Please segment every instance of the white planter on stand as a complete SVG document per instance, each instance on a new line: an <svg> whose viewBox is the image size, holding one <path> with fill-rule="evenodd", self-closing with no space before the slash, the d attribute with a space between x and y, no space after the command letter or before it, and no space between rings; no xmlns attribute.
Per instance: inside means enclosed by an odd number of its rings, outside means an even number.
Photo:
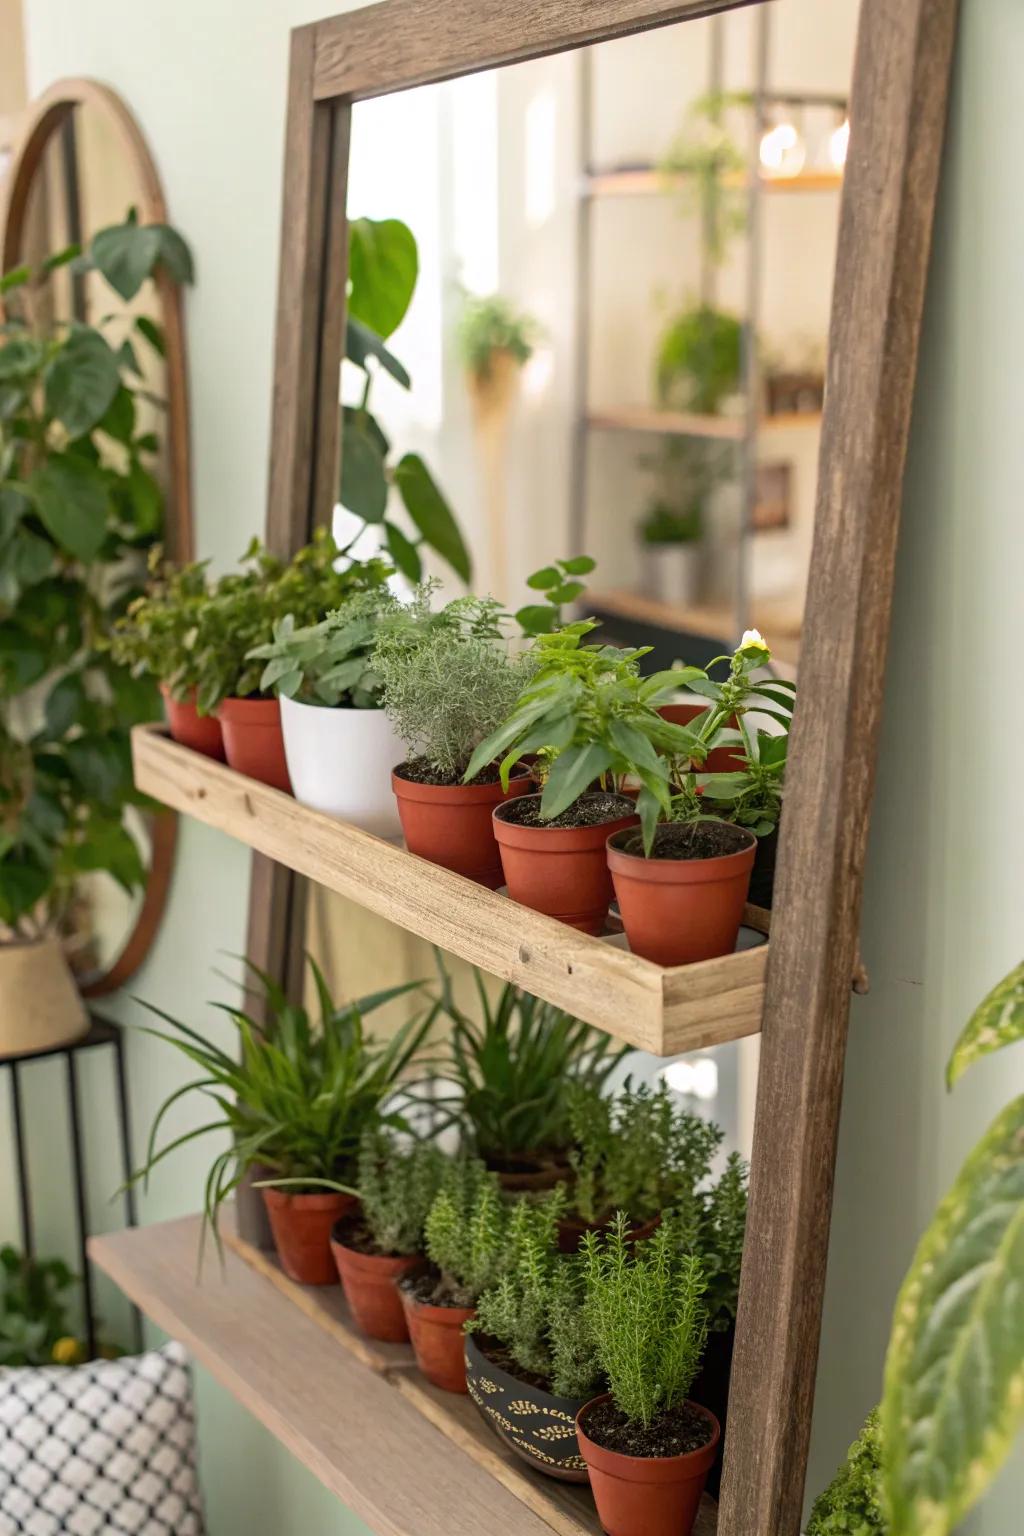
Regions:
<svg viewBox="0 0 1024 1536"><path fill-rule="evenodd" d="M295 800L388 839L402 836L391 780L391 771L407 754L383 709L361 709L312 705L282 697L280 702L284 746Z"/></svg>
<svg viewBox="0 0 1024 1536"><path fill-rule="evenodd" d="M701 562L701 546L697 543L680 543L646 544L643 549L645 586L648 595L662 602L679 606L691 606L697 601L700 588Z"/></svg>

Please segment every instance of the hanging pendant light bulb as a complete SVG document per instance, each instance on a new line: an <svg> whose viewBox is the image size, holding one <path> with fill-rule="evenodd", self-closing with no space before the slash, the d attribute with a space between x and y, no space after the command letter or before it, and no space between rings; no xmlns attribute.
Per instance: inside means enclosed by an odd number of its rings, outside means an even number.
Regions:
<svg viewBox="0 0 1024 1536"><path fill-rule="evenodd" d="M803 169L806 159L806 147L800 134L793 122L782 122L767 131L763 136L760 147L760 159L762 167L769 176L785 178L798 176Z"/></svg>
<svg viewBox="0 0 1024 1536"><path fill-rule="evenodd" d="M838 171L842 171L846 165L848 154L850 135L850 123L847 118L833 133L830 140L829 154L833 167Z"/></svg>

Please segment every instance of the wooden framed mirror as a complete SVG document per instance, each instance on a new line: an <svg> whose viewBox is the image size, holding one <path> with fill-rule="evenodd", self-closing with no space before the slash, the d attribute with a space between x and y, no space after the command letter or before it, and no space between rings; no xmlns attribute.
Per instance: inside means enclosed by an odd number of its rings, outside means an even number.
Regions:
<svg viewBox="0 0 1024 1536"><path fill-rule="evenodd" d="M958 8L957 0L862 0L850 109L851 134L842 197L815 522L801 650L800 681L761 1036L749 1217L718 1536L795 1536L799 1529L812 1414L850 991L856 956L863 868L879 728L899 514ZM347 166L355 102L751 6L756 0L565 0L541 6L514 6L506 0L389 0L296 30L291 45L267 541L285 555L331 517L338 466L338 387L345 329ZM256 858L250 897L249 956L298 989L305 931L302 882L278 865Z"/></svg>
<svg viewBox="0 0 1024 1536"><path fill-rule="evenodd" d="M0 185L0 271L7 272L25 262L35 263L65 246L85 243L100 229L121 222L132 207L142 223L165 223L168 215L159 176L141 129L126 104L110 88L90 79L64 79L51 86L12 122L5 170ZM163 810L137 815L131 827L149 870L144 890L130 898L106 876L90 877L83 894L83 939L76 974L83 996L94 999L123 985L140 967L155 937L167 899L176 842L176 816ZM189 561L194 551L191 488L189 412L182 298L180 289L161 269L131 303L132 316L145 315L161 327L165 354L158 358L151 348L145 360L145 383L153 398L151 423L161 444L154 472L164 490L163 544L172 560ZM73 317L88 317L100 301L87 276L69 267L56 274L49 300ZM109 307L111 296L106 290L101 301Z"/></svg>

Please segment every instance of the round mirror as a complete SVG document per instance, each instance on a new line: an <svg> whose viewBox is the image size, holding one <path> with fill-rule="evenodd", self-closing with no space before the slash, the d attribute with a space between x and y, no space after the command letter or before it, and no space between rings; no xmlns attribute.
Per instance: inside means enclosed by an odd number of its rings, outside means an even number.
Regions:
<svg viewBox="0 0 1024 1536"><path fill-rule="evenodd" d="M141 226L168 224L166 207L155 167L136 120L114 92L90 80L63 80L49 89L22 114L0 183L3 206L0 273L48 271L45 282L32 283L30 297L32 330L43 335L68 322L97 327L132 370L133 417L128 450L144 475L152 510L151 527L99 577L129 590L144 579L147 548L159 541L172 559L187 562L193 555L187 395L181 292L164 261L125 299L108 269L96 270L79 258L52 264L54 254L76 247L87 253L94 235L134 219ZM141 860L145 880L118 880L111 871L114 860L97 858L97 868L78 872L60 913L60 934L82 995L93 998L120 986L138 969L155 936L167 897L177 829L173 813L128 806L122 822ZM26 296L12 288L0 300L9 316ZM111 443L114 454L125 444Z"/></svg>

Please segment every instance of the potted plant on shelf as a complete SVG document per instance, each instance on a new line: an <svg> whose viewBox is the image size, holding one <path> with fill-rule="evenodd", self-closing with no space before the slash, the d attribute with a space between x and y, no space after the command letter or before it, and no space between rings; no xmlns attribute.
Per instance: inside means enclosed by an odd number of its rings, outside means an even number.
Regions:
<svg viewBox="0 0 1024 1536"><path fill-rule="evenodd" d="M467 1393L466 1371L462 1337L464 1324L473 1317L478 1297L499 1279L506 1261L506 1233L508 1214L495 1178L478 1160L461 1158L450 1163L443 1172L441 1188L425 1220L424 1237L429 1264L418 1273L407 1275L398 1284L418 1367L430 1381L445 1391Z"/></svg>
<svg viewBox="0 0 1024 1536"><path fill-rule="evenodd" d="M384 708L409 754L390 774L408 850L493 889L502 883L501 865L491 824L491 811L508 796L522 795L530 786L525 770L517 780L501 779L491 757L479 756L478 745L508 714L531 672L529 654L511 654L500 627L501 609L491 598L458 598L435 613L430 610L431 585L418 590L411 604L383 624L371 662L383 685Z"/></svg>
<svg viewBox="0 0 1024 1536"><path fill-rule="evenodd" d="M329 1242L333 1224L356 1205L355 1161L363 1134L382 1125L409 1129L397 1106L434 1018L432 1012L410 1019L385 1041L378 1043L366 1034L365 1018L390 1000L414 990L418 983L396 987L346 1004L335 1004L312 957L309 962L319 1000L320 1016L315 1025L306 1009L290 1003L273 980L252 968L266 996L267 1026L262 1029L242 1008L224 1007L238 1037L238 1058L153 1005L146 1005L172 1032L144 1025L145 1031L175 1047L200 1069L201 1076L172 1093L157 1113L150 1135L145 1163L134 1178L143 1178L179 1147L212 1132L229 1133L232 1143L215 1156L206 1183L202 1235L211 1227L219 1244L219 1213L250 1167L258 1172L279 1258L287 1276L304 1284L323 1285L338 1282ZM192 1092L214 1101L217 1117L158 1148L156 1141L167 1110Z"/></svg>
<svg viewBox="0 0 1024 1536"><path fill-rule="evenodd" d="M568 1211L558 1217L559 1242L564 1252L574 1252L589 1232L606 1230L616 1211L625 1215L628 1240L637 1241L654 1231L666 1210L693 1199L695 1190L705 1181L724 1133L717 1125L676 1106L672 1094L663 1082L655 1091L643 1084L634 1089L628 1079L623 1092L611 1100L588 1086L580 1086L570 1095L571 1118L574 1146L568 1157L573 1172Z"/></svg>
<svg viewBox="0 0 1024 1536"><path fill-rule="evenodd" d="M765 910L772 907L779 824L782 811L789 733L776 734L745 729L743 733L746 749L734 753L734 767L726 772L703 775L698 778L703 807L709 814L751 831L757 840L747 900Z"/></svg>
<svg viewBox="0 0 1024 1536"><path fill-rule="evenodd" d="M506 719L478 746L466 771L469 779L484 764L500 759L500 780L507 785L511 768L529 758L543 791L495 808L494 823L510 897L592 934L602 931L612 893L604 847L609 834L634 825L638 819L652 825L670 804L668 761L663 752L688 753L695 743L690 731L662 719L657 712L658 701L702 673L694 667L642 679L638 663L648 649L630 650L584 643L597 624L590 619L537 635L533 643L534 673ZM643 786L635 804L620 788L631 775Z"/></svg>
<svg viewBox="0 0 1024 1536"><path fill-rule="evenodd" d="M439 1191L446 1161L444 1153L432 1142L409 1142L401 1147L393 1135L380 1128L364 1133L359 1152L357 1175L360 1208L339 1219L332 1230L331 1247L345 1296L357 1326L370 1338L399 1343L409 1338L405 1314L395 1281L423 1264L424 1222Z"/></svg>
<svg viewBox="0 0 1024 1536"><path fill-rule="evenodd" d="M888 1536L889 1526L882 1505L882 1473L883 1459L879 1412L876 1408L868 1416L858 1438L850 1448L846 1460L831 1483L815 1500L805 1536Z"/></svg>
<svg viewBox="0 0 1024 1536"><path fill-rule="evenodd" d="M601 1525L608 1536L690 1536L721 1435L713 1413L686 1398L701 1359L706 1331L705 1282L699 1259L683 1251L675 1225L667 1222L648 1240L630 1247L626 1214L619 1212L611 1231L600 1237L592 1233L585 1238L587 1311L598 1359L611 1389L581 1408L576 1421L581 1456L586 1463Z"/></svg>
<svg viewBox="0 0 1024 1536"><path fill-rule="evenodd" d="M666 604L689 607L697 600L699 586L701 545L704 532L702 508L696 501L679 510L663 498L657 498L650 506L640 528L644 559L645 588L649 595Z"/></svg>
<svg viewBox="0 0 1024 1536"><path fill-rule="evenodd" d="M458 1008L448 972L438 951L441 1013L450 1023L449 1058L439 1072L458 1091L454 1101L468 1146L497 1175L505 1191L521 1193L549 1188L571 1176L568 1156L572 1141L570 1101L574 1085L585 1085L599 1092L630 1048L613 1048L610 1037L508 983L492 1003L480 972L473 969L479 1002L479 1019Z"/></svg>
<svg viewBox="0 0 1024 1536"><path fill-rule="evenodd" d="M250 651L247 659L265 661L259 685L264 695L275 691L280 702L284 748L292 789L299 802L343 819L383 837L397 837L401 830L388 777L402 747L382 703L382 682L372 662L380 625L402 605L383 584L353 597L317 624L298 626L291 612L275 623L273 640Z"/></svg>
<svg viewBox="0 0 1024 1536"><path fill-rule="evenodd" d="M524 1199L515 1204L509 1221L507 1270L497 1284L480 1295L476 1317L468 1324L464 1342L469 1393L482 1414L506 1445L536 1470L564 1481L587 1482L586 1466L579 1454L575 1431L575 1416L604 1384L585 1306L584 1270L580 1260L560 1254L556 1241L556 1221L565 1196L559 1191L536 1205Z"/></svg>

